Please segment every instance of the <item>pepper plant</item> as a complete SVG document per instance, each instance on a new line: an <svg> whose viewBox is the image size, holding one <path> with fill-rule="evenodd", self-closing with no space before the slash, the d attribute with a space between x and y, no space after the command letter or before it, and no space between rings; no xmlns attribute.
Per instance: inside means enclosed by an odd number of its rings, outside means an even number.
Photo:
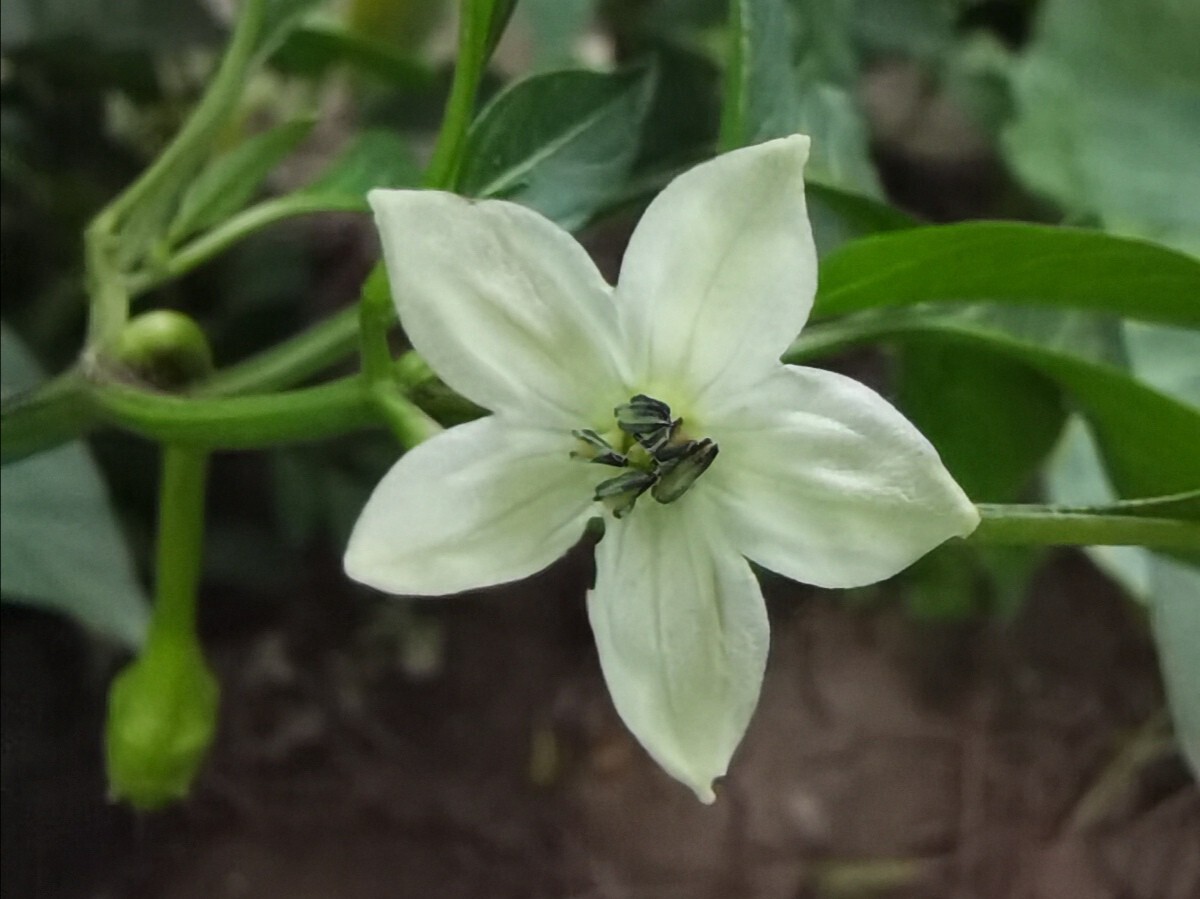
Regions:
<svg viewBox="0 0 1200 899"><path fill-rule="evenodd" d="M1126 219L1101 217L1108 230L996 221L924 226L884 203L863 142L846 151L841 116L853 104L828 42L794 39L797 20L818 31L813 5L776 0L732 0L721 24L720 118L711 134L665 152L674 72L663 60L609 73L578 69L529 75L479 103L480 87L516 0L462 0L454 75L427 164L417 169L395 133L365 130L327 173L296 192L253 202L263 179L309 132L304 117L224 146L255 73L314 27L304 0L244 0L222 61L188 120L147 169L95 217L82 237L89 303L87 336L74 364L41 385L6 385L3 422L5 593L69 610L105 603L65 594L31 564L49 496L27 486L89 465L76 439L100 428L122 429L160 446L161 468L153 611L144 630L136 611L96 617L140 648L112 686L106 741L112 793L148 809L185 796L213 736L220 696L195 631L208 456L389 430L398 460L366 504L344 551L347 576L390 594L433 597L523 578L549 565L590 530L600 535L588 611L607 685L623 722L665 771L712 802L757 702L770 637L754 564L782 576L836 590L876 583L922 561L995 571L994 547L1080 546L1148 603L1183 753L1200 765L1200 405L1195 388L1200 356L1200 267L1186 223L1157 242L1117 233ZM252 234L295 215L374 211L382 255L355 305L240 363L215 371L206 333L180 312L136 309L140 298L187 275ZM613 287L569 232L626 207L644 207ZM870 388L822 366L842 350L876 347L899 359L898 409ZM1027 165L1030 119L1007 135L1017 166ZM1093 353L1087 334L1117 335L1122 354ZM357 373L331 378L325 373L357 355ZM1038 68L1030 62L1020 89L1036 92ZM24 352L6 330L6 358ZM398 331L414 349L394 354Z"/></svg>

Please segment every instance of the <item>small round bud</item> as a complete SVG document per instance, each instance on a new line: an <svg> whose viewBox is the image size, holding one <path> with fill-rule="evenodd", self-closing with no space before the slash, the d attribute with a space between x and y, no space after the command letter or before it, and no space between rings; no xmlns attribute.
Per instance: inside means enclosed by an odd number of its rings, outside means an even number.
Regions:
<svg viewBox="0 0 1200 899"><path fill-rule="evenodd" d="M106 735L106 757L110 796L144 810L154 810L186 796L215 736L219 687L194 640L151 639L144 652L115 678L110 689Z"/></svg>
<svg viewBox="0 0 1200 899"><path fill-rule="evenodd" d="M195 321L182 313L171 310L155 310L135 317L128 322L121 333L116 346L116 358L139 378L159 388L170 390L182 388L209 375L213 368L213 358L207 338Z"/></svg>

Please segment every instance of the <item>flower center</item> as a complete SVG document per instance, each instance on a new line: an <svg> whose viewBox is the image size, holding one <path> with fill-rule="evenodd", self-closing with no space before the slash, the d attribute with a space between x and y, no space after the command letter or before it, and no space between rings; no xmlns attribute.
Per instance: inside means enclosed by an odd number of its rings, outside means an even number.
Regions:
<svg viewBox="0 0 1200 899"><path fill-rule="evenodd" d="M616 430L602 435L590 428L572 431L581 446L571 453L572 457L584 461L625 469L622 473L597 484L594 498L620 518L632 511L638 498L648 490L655 500L664 504L673 502L683 496L714 461L718 453L718 445L708 438L692 439L684 432L682 418L672 419L670 407L666 403L640 393L615 408Z"/></svg>

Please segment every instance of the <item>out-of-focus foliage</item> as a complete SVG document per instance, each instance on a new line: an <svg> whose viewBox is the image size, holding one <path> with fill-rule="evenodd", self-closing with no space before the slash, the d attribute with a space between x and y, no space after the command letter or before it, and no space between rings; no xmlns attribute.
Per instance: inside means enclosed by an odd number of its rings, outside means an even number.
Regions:
<svg viewBox="0 0 1200 899"><path fill-rule="evenodd" d="M203 42L211 43L219 38L220 30L204 3L199 0L173 0L169 3L151 0L5 0L0 6L0 47L5 53L59 42L82 41L104 50L166 50Z"/></svg>
<svg viewBox="0 0 1200 899"><path fill-rule="evenodd" d="M1033 40L1016 64L1012 78L1016 115L1003 140L1016 171L1031 187L1056 199L1071 215L1095 215L1104 226L1119 233L1139 235L1200 255L1200 166L1196 165L1200 134L1200 5L1190 0L1044 0Z"/></svg>
<svg viewBox="0 0 1200 899"><path fill-rule="evenodd" d="M0 506L0 581L5 601L31 603L67 613L104 635L131 647L143 638L148 618L148 601L137 578L118 520L114 514L100 473L84 443L76 442L4 467ZM35 360L6 326L0 332L3 399L34 387L42 379Z"/></svg>

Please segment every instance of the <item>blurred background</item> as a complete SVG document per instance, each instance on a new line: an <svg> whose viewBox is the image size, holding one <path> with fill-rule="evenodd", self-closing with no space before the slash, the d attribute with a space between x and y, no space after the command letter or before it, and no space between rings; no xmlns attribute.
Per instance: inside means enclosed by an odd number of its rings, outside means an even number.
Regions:
<svg viewBox="0 0 1200 899"><path fill-rule="evenodd" d="M1200 896L1200 794L1172 743L1147 617L1125 588L1080 551L937 552L891 583L835 595L762 575L773 622L772 654L761 705L715 806L705 808L655 767L622 728L605 693L582 602L592 571L589 545L524 584L424 603L376 596L343 578L339 554L366 496L397 454L391 437L375 432L267 452L218 454L211 478L200 630L223 690L218 741L189 799L167 811L142 815L106 801L102 738L106 687L144 626L158 471L157 447L108 430L70 448L53 480L74 490L26 531L54 553L69 539L89 561L47 593L5 570L3 621L2 891L5 897L496 897L713 897L1180 897ZM933 223L996 217L1097 226L1195 252L1200 248L1200 77L1187 0L796 0L792 22L800 110L816 147L810 174L823 185ZM0 69L0 212L6 390L70 365L84 337L81 229L161 149L199 98L228 35L229 0L3 0ZM312 120L260 192L282 196L348 171L365 184L410 180L430 151L453 70L455 4L433 0L349 0L318 6L249 84L227 146L303 116ZM655 72L629 177L581 209L559 210L612 279L638 211L667 175L714 152L728 11L721 0L521 0L487 74L483 101L520 76L568 67ZM260 231L142 302L186 311L206 328L221 366L237 361L354 302L379 250L366 216L339 212L291 219ZM1043 468L1012 465L1003 451L950 466L977 501L1070 496L1079 444L1063 443L1065 412L1040 380L997 364L974 383L959 355L858 351L834 363L889 395L943 447L937 408L961 408L970 428L991 380L1029 379L1011 419ZM823 255L865 229L818 198L813 211ZM1157 355L1185 367L1194 345Z"/></svg>

